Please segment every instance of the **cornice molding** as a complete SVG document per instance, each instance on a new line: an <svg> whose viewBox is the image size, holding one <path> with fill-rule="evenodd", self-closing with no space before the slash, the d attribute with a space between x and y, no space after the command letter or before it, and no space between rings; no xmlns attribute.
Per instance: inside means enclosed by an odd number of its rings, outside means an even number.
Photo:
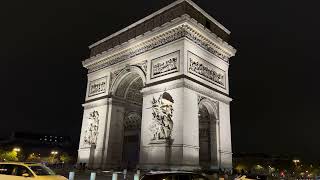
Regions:
<svg viewBox="0 0 320 180"><path fill-rule="evenodd" d="M85 110L88 109L89 109L101 106L107 105L111 103L110 98L103 98L105 99L101 99L90 102L85 103L81 106L83 106Z"/></svg>
<svg viewBox="0 0 320 180"><path fill-rule="evenodd" d="M141 91L143 94L143 96L146 96L152 94L166 91L183 87L192 90L209 99L216 101L220 101L225 103L229 105L232 100L233 99L229 97L220 93L216 92L213 90L198 84L190 80L183 78L184 79L180 79L172 81L167 83L165 87L161 84L160 84L153 86L143 88Z"/></svg>
<svg viewBox="0 0 320 180"><path fill-rule="evenodd" d="M195 20L188 15L184 15L160 27L156 28L151 32L148 32L138 37L104 52L83 61L83 66L88 69L90 73L121 62L136 56L153 49L174 41L182 38L186 38L208 51L222 60L228 63L230 57L235 55L236 51L233 47L229 45L216 35L205 28ZM127 47L129 43L131 46Z"/></svg>
<svg viewBox="0 0 320 180"><path fill-rule="evenodd" d="M214 100L212 99L217 100L225 103L228 104L232 101L232 98L229 97L219 93L207 88L200 85L187 79L185 80L184 81L184 87L190 89L199 93L208 98Z"/></svg>

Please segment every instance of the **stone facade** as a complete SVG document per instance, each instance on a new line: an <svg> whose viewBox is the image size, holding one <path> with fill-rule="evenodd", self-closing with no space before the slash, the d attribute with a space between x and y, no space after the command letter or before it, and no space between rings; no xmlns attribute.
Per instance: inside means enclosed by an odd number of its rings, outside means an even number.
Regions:
<svg viewBox="0 0 320 180"><path fill-rule="evenodd" d="M79 150L78 163L86 163L91 168L100 168L104 169L129 167L133 168L148 169L196 170L201 168L206 169L232 169L232 156L230 118L230 104L228 79L229 59L235 55L236 50L211 30L203 25L187 13L176 16L169 21L146 32L130 39L120 45L102 50L103 44L110 43L111 39L142 24L146 24L149 20L161 15L169 9L182 6L190 6L217 26L221 30L225 29L224 35L229 33L224 27L189 0L179 0L144 19L115 34L89 47L94 52L90 58L83 61L84 67L88 69L88 82L86 100L84 104L84 111Z"/></svg>

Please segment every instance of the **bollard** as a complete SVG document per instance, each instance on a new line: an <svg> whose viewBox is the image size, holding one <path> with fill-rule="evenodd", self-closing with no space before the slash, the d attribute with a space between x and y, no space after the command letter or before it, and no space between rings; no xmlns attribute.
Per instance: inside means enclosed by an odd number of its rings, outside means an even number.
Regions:
<svg viewBox="0 0 320 180"><path fill-rule="evenodd" d="M134 180L139 180L139 174L135 174L134 176Z"/></svg>
<svg viewBox="0 0 320 180"><path fill-rule="evenodd" d="M95 180L96 178L96 173L95 172L91 172L90 179L91 180Z"/></svg>
<svg viewBox="0 0 320 180"><path fill-rule="evenodd" d="M69 172L69 179L67 180L74 180L75 172Z"/></svg>
<svg viewBox="0 0 320 180"><path fill-rule="evenodd" d="M113 173L112 176L112 180L117 180L118 174L117 173Z"/></svg>
<svg viewBox="0 0 320 180"><path fill-rule="evenodd" d="M123 179L126 179L127 175L127 169L124 169L123 172Z"/></svg>

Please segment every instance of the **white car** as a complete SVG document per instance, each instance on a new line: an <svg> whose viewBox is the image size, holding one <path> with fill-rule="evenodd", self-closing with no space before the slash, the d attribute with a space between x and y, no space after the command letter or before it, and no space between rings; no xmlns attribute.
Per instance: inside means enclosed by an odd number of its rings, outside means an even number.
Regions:
<svg viewBox="0 0 320 180"><path fill-rule="evenodd" d="M67 180L65 177L57 175L50 169L47 167L41 164L34 163L30 164L26 163L8 162L0 162L0 180Z"/></svg>

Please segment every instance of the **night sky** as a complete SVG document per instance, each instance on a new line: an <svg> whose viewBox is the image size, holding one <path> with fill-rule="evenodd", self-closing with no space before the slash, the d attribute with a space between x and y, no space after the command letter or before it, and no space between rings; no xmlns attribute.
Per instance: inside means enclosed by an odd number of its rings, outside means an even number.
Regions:
<svg viewBox="0 0 320 180"><path fill-rule="evenodd" d="M237 55L230 60L230 96L234 99L231 106L232 139L234 152L257 152L278 154L283 153L296 154L309 159L320 159L319 148L320 150L319 85L319 39L320 26L318 4L314 1L270 0L266 1L248 0L244 1L198 0L196 3L231 31L231 44L238 50ZM89 56L88 46L93 43L125 27L167 5L174 0L94 1L81 1L77 0L59 1L20 1L14 0L0 3L0 44L0 61L1 65L0 78L1 82L0 135L4 136L13 131L21 131L69 135L78 143L83 110L81 105L84 101L86 81L86 71L80 63Z"/></svg>

